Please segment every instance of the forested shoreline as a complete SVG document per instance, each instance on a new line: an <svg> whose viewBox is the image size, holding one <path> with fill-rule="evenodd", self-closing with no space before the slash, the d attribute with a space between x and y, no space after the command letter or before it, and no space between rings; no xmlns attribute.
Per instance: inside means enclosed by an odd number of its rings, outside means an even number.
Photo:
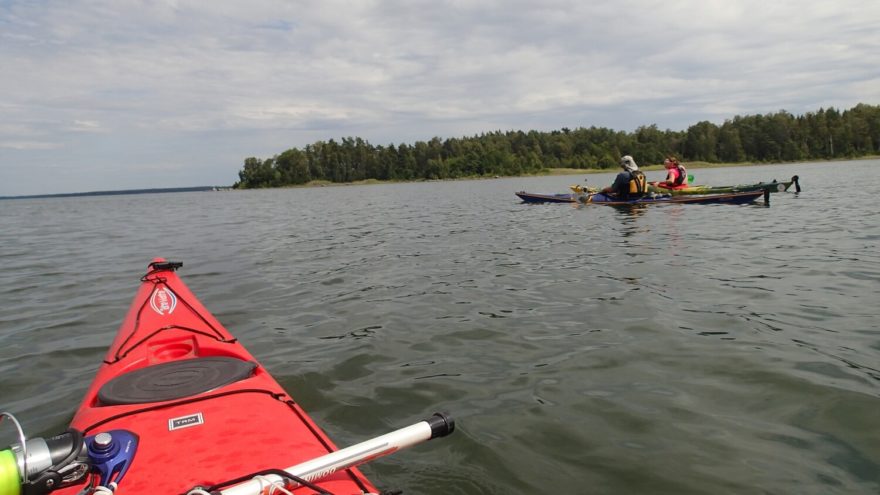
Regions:
<svg viewBox="0 0 880 495"><path fill-rule="evenodd" d="M856 158L880 153L880 105L859 104L849 110L823 109L796 116L785 111L764 115L736 116L719 126L705 120L683 131L659 130L656 125L642 126L632 132L593 127L549 131L498 131L467 137L442 139L438 137L410 144L373 145L359 137L346 137L341 140L319 141L299 149L293 147L269 159L246 158L235 188L279 187L304 184L311 181L352 182L371 179L393 181L402 181L533 174L549 168L598 169L616 168L620 155L630 154L641 164L656 164L672 153L686 161L699 161L711 163L774 163L810 160Z"/></svg>

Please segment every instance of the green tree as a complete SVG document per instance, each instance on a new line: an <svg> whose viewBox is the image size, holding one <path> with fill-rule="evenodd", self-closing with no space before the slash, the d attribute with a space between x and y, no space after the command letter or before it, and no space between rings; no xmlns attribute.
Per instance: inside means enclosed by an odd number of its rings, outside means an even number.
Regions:
<svg viewBox="0 0 880 495"><path fill-rule="evenodd" d="M713 162L717 161L716 146L717 144L718 128L715 124L707 121L702 121L688 129L684 149L684 155L690 159Z"/></svg>
<svg viewBox="0 0 880 495"><path fill-rule="evenodd" d="M746 155L741 142L739 131L729 120L720 128L718 147L718 157L721 161L735 163L746 161Z"/></svg>
<svg viewBox="0 0 880 495"><path fill-rule="evenodd" d="M279 180L284 184L303 184L311 180L308 161L306 154L299 150L294 148L286 151L279 155L275 159L275 165L276 169L279 173Z"/></svg>
<svg viewBox="0 0 880 495"><path fill-rule="evenodd" d="M765 115L734 116L719 126L704 120L683 131L661 130L654 124L641 126L631 133L599 127L564 128L548 132L530 131L495 131L467 137L418 141L413 144L374 146L360 137L343 137L340 142L333 139L312 143L300 149L292 148L266 160L253 157L246 158L235 187L250 188L300 184L317 179L338 182L375 178L386 180L411 180L496 175L514 175L558 167L583 168L617 168L620 155L632 154L640 164L660 163L665 155L672 153L685 160L741 162L746 161L785 161L862 156L880 152L880 106L861 104L842 112L830 107L796 117L784 110Z"/></svg>

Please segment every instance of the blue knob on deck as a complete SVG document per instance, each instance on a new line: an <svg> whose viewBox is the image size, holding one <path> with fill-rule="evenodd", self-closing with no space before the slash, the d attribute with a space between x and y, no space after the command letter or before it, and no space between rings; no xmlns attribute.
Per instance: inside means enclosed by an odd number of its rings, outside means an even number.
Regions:
<svg viewBox="0 0 880 495"><path fill-rule="evenodd" d="M107 486L111 482L119 483L130 466L136 451L138 440L137 435L127 430L112 430L107 432L102 432L86 438L86 443L93 470L100 474L100 486Z"/></svg>

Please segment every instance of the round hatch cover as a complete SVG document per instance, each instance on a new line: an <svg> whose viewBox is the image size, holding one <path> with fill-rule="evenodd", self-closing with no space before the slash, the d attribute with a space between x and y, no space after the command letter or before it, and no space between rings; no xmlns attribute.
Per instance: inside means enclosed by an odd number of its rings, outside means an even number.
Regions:
<svg viewBox="0 0 880 495"><path fill-rule="evenodd" d="M98 399L102 405L135 404L173 400L189 397L233 383L251 376L256 366L256 363L228 357L214 356L168 362L138 369L119 376L105 383L98 392Z"/></svg>

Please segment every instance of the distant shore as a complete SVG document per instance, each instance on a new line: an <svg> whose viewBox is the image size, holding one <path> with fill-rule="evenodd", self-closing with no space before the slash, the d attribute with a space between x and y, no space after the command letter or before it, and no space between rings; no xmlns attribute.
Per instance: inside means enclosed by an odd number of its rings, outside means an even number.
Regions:
<svg viewBox="0 0 880 495"><path fill-rule="evenodd" d="M815 160L798 162L764 163L743 162L737 163L715 163L699 161L681 162L687 170L711 168L739 167L783 165L791 165L801 163L820 163L823 161ZM551 168L535 174L525 174L522 176L540 176L573 175L604 173L613 173L618 171L618 168L598 169ZM880 159L880 155L871 156L847 159L826 160L827 163L843 163L852 161L856 161ZM639 169L645 171L651 171L664 170L663 164L652 164L650 165L640 165Z"/></svg>
<svg viewBox="0 0 880 495"><path fill-rule="evenodd" d="M10 196L0 196L0 200L27 199L62 198L81 197L106 196L120 195L149 194L187 192L197 192L210 191L229 190L232 188L225 186L196 186L194 187L164 188L140 189L116 190L95 191L68 193L38 194L34 195Z"/></svg>
<svg viewBox="0 0 880 495"><path fill-rule="evenodd" d="M476 180L489 180L501 178L554 176L563 176L608 173L616 173L618 168L594 168L586 169L564 168L548 168L536 173L531 173L514 176L501 175L495 176L473 176L444 179L388 180L369 179L360 181L347 182L311 181L304 184L283 186L279 188L328 187L401 183ZM132 194L145 194L200 191L228 191L233 190L232 186L200 186L196 187L103 191L15 196L0 196L0 200L54 198ZM818 159L809 161L776 163L754 163L750 162L732 163L715 163L696 161L682 163L689 171L698 169L711 168L758 166L777 165L789 165L801 163L822 163ZM874 155L865 157L829 160L824 161L830 164L836 164L856 161L880 159L880 155ZM656 171L665 169L662 164L641 165L639 170L650 171Z"/></svg>
<svg viewBox="0 0 880 495"><path fill-rule="evenodd" d="M497 176L474 176L444 179L392 180L385 180L371 179L349 182L311 181L304 184L284 186L281 188L321 187L384 184L398 183L475 180L488 180L501 178L559 176L610 173L615 173L620 169L614 168L594 168L586 169L564 168L548 168L536 173L531 173L514 176L501 175ZM801 163L820 163L821 161L811 160L800 162L766 163L743 162L739 163L713 163L700 161L682 162L687 170L711 168L761 166L776 165L789 165ZM843 163L853 161L880 159L880 155L846 159L825 160L828 163ZM664 170L664 166L660 164L653 164L638 167L644 171L653 171Z"/></svg>

